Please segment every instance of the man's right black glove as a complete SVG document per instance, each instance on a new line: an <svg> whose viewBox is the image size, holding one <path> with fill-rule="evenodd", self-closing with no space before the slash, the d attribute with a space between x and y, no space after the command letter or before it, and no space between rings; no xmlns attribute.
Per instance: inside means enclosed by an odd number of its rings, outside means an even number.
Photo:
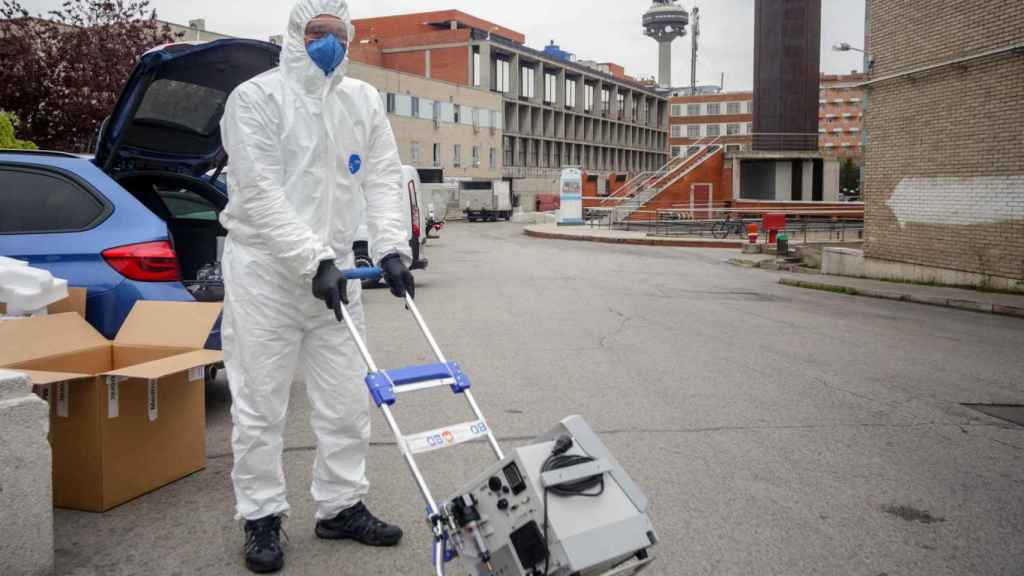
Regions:
<svg viewBox="0 0 1024 576"><path fill-rule="evenodd" d="M341 270L337 268L334 260L325 260L320 262L317 272L312 281L313 296L324 301L327 308L333 310L339 323L344 320L341 310L341 303L348 305L347 282Z"/></svg>
<svg viewBox="0 0 1024 576"><path fill-rule="evenodd" d="M402 261L401 256L395 252L386 256L380 261L380 265L384 278L388 285L392 294L399 298L404 298L407 292L411 298L415 298L415 281L412 274Z"/></svg>

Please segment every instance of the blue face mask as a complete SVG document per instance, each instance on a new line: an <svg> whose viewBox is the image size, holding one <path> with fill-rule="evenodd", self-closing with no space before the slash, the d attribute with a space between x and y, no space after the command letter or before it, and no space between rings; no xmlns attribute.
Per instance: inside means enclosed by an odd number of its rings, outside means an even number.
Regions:
<svg viewBox="0 0 1024 576"><path fill-rule="evenodd" d="M328 76L333 72L346 56L347 48L334 34L327 34L307 45L307 52L315 64Z"/></svg>

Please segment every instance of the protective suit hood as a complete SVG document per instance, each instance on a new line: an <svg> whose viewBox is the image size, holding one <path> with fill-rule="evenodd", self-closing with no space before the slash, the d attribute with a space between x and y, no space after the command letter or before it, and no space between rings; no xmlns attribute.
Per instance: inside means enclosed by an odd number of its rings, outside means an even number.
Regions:
<svg viewBox="0 0 1024 576"><path fill-rule="evenodd" d="M302 91L310 95L322 95L325 90L332 90L338 86L346 76L349 59L349 54L330 75L325 76L324 72L315 64L307 53L304 38L307 24L315 17L322 14L335 15L341 19L348 31L347 45L352 48L355 34L346 0L299 0L291 11L281 59L281 68L288 80L301 87Z"/></svg>

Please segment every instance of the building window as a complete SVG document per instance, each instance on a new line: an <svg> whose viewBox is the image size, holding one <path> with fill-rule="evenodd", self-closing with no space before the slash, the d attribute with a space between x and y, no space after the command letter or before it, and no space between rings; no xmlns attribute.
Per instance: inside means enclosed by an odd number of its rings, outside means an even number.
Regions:
<svg viewBox="0 0 1024 576"><path fill-rule="evenodd" d="M418 117L420 113L420 101L418 97L413 96L411 99L411 115L414 117Z"/></svg>
<svg viewBox="0 0 1024 576"><path fill-rule="evenodd" d="M479 46L474 46L472 50L472 64L473 86L480 86L481 82L481 55Z"/></svg>
<svg viewBox="0 0 1024 576"><path fill-rule="evenodd" d="M508 93L510 90L510 64L508 60L498 59L495 62L495 91L502 93Z"/></svg>
<svg viewBox="0 0 1024 576"><path fill-rule="evenodd" d="M712 137L720 136L720 125L716 124L707 124L705 130L707 136Z"/></svg>
<svg viewBox="0 0 1024 576"><path fill-rule="evenodd" d="M553 104L557 101L557 75L552 73L545 72L545 92L544 103Z"/></svg>
<svg viewBox="0 0 1024 576"><path fill-rule="evenodd" d="M456 143L453 147L453 167L461 167L461 145Z"/></svg>
<svg viewBox="0 0 1024 576"><path fill-rule="evenodd" d="M700 125L687 125L687 138L692 139L697 139L701 137L701 132Z"/></svg>
<svg viewBox="0 0 1024 576"><path fill-rule="evenodd" d="M527 98L533 98L535 95L535 77L533 68L526 66L521 66L521 96Z"/></svg>
<svg viewBox="0 0 1024 576"><path fill-rule="evenodd" d="M727 114L734 115L741 114L741 103L735 102L735 103L731 102L727 104Z"/></svg>
<svg viewBox="0 0 1024 576"><path fill-rule="evenodd" d="M719 103L708 103L707 106L707 115L720 115L721 111L721 107Z"/></svg>
<svg viewBox="0 0 1024 576"><path fill-rule="evenodd" d="M585 95L584 112L592 112L594 108L594 86L591 84L585 84Z"/></svg>
<svg viewBox="0 0 1024 576"><path fill-rule="evenodd" d="M683 116L683 106L680 104L671 104L671 116L675 117L679 117Z"/></svg>
<svg viewBox="0 0 1024 576"><path fill-rule="evenodd" d="M747 123L746 126L746 133L749 134L753 134L753 127L752 123Z"/></svg>
<svg viewBox="0 0 1024 576"><path fill-rule="evenodd" d="M620 92L621 93L617 93L617 109L618 119L622 119L624 115L625 105L625 94Z"/></svg>
<svg viewBox="0 0 1024 576"><path fill-rule="evenodd" d="M683 150L683 146L671 146L671 154L674 158L675 157L682 155Z"/></svg>
<svg viewBox="0 0 1024 576"><path fill-rule="evenodd" d="M566 81L566 86L565 103L566 107L572 108L576 107L576 90L577 84L576 80L567 78Z"/></svg>
<svg viewBox="0 0 1024 576"><path fill-rule="evenodd" d="M476 168L480 167L480 148L477 144L472 147L472 167Z"/></svg>
<svg viewBox="0 0 1024 576"><path fill-rule="evenodd" d="M496 163L497 153L495 148L491 147L489 151L489 166L492 170L496 169Z"/></svg>
<svg viewBox="0 0 1024 576"><path fill-rule="evenodd" d="M386 93L386 112L389 114L394 114L396 111L396 94L392 93Z"/></svg>
<svg viewBox="0 0 1024 576"><path fill-rule="evenodd" d="M701 115L701 104L689 104L687 107L687 116L697 116Z"/></svg>
<svg viewBox="0 0 1024 576"><path fill-rule="evenodd" d="M419 142L413 140L410 145L410 159L411 163L415 165L419 163Z"/></svg>
<svg viewBox="0 0 1024 576"><path fill-rule="evenodd" d="M683 125L679 124L673 124L671 127L671 138L682 138L682 131Z"/></svg>
<svg viewBox="0 0 1024 576"><path fill-rule="evenodd" d="M740 135L740 124L728 124L726 128L726 134L731 136L732 135Z"/></svg>
<svg viewBox="0 0 1024 576"><path fill-rule="evenodd" d="M638 111L639 101L637 97L633 97L631 105L631 118L632 122L636 122L638 118Z"/></svg>
<svg viewBox="0 0 1024 576"><path fill-rule="evenodd" d="M442 167L442 151L440 143L433 143L433 167Z"/></svg>
<svg viewBox="0 0 1024 576"><path fill-rule="evenodd" d="M753 106L752 101L748 101L744 104L746 104L745 109L748 114L752 113Z"/></svg>
<svg viewBox="0 0 1024 576"><path fill-rule="evenodd" d="M451 104L423 99L421 103L422 118L430 120L439 121L443 120L451 123L452 115Z"/></svg>
<svg viewBox="0 0 1024 576"><path fill-rule="evenodd" d="M460 123L461 115L461 107L457 104L453 104L453 122L457 124Z"/></svg>
<svg viewBox="0 0 1024 576"><path fill-rule="evenodd" d="M610 89L606 88L602 88L601 93L601 110L604 114L608 114L610 111L610 95L611 97Z"/></svg>
<svg viewBox="0 0 1024 576"><path fill-rule="evenodd" d="M514 153L513 142L511 137L505 136L503 144L504 164L506 166L510 166L514 165Z"/></svg>

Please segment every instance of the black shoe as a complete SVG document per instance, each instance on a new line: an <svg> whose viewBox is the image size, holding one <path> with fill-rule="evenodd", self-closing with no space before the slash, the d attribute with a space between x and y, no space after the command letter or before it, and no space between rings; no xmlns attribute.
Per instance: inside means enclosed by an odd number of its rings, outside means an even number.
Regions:
<svg viewBox="0 0 1024 576"><path fill-rule="evenodd" d="M281 516L274 515L255 520L245 521L245 531L246 537L245 548L245 562L248 569L255 573L270 573L280 571L284 564L284 555L280 544Z"/></svg>
<svg viewBox="0 0 1024 576"><path fill-rule="evenodd" d="M351 539L370 546L394 546L399 542L403 534L402 530L397 526L388 524L378 519L361 502L343 511L334 518L325 520L318 520L315 527L315 533L319 538L339 540L344 539Z"/></svg>

